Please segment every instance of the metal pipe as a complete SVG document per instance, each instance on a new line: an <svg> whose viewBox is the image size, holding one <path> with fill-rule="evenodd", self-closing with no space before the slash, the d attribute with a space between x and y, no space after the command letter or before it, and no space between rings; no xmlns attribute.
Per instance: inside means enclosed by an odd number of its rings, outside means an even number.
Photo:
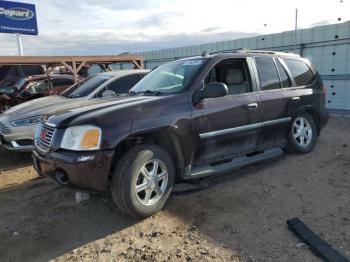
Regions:
<svg viewBox="0 0 350 262"><path fill-rule="evenodd" d="M22 46L21 35L18 33L16 33L17 43L17 45L19 56L23 56L23 50Z"/></svg>
<svg viewBox="0 0 350 262"><path fill-rule="evenodd" d="M295 54L297 51L297 37L298 21L298 10L296 7L295 14L295 25L294 38L295 50Z"/></svg>

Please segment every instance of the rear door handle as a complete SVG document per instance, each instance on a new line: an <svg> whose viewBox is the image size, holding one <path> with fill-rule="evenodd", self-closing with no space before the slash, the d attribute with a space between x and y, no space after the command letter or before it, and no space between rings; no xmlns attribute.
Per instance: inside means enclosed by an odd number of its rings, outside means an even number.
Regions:
<svg viewBox="0 0 350 262"><path fill-rule="evenodd" d="M300 97L292 97L291 100L294 101L300 101Z"/></svg>
<svg viewBox="0 0 350 262"><path fill-rule="evenodd" d="M258 108L258 104L256 103L251 103L247 105L247 106L249 110L257 109Z"/></svg>

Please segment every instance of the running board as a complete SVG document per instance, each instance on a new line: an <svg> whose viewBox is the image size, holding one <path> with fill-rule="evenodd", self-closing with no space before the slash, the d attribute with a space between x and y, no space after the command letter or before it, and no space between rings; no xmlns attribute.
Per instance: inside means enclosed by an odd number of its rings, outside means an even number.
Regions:
<svg viewBox="0 0 350 262"><path fill-rule="evenodd" d="M220 173L223 173L246 166L252 164L279 156L283 154L283 150L278 147L274 148L268 149L261 153L249 156L245 155L240 156L232 158L232 160L223 164L218 165L214 166L210 165L205 165L207 166L197 168L193 168L189 174L184 178L187 179L204 177Z"/></svg>

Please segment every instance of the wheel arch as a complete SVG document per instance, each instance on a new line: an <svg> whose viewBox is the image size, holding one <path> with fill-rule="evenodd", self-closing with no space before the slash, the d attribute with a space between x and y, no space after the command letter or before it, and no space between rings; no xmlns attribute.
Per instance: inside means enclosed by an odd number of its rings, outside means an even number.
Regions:
<svg viewBox="0 0 350 262"><path fill-rule="evenodd" d="M300 114L304 113L308 113L315 121L315 122L317 129L317 133L319 136L320 132L320 115L318 111L312 106L304 106L306 107L299 108L295 113L293 117L295 117Z"/></svg>
<svg viewBox="0 0 350 262"><path fill-rule="evenodd" d="M181 178L183 170L184 170L185 162L181 145L178 137L176 133L174 132L173 127L164 127L160 128L146 131L138 132L133 133L121 140L118 144L115 149L115 153L113 157L110 174L112 174L118 160L122 156L124 152L137 145L144 144L150 144L157 145L161 147L167 151L171 156L173 158L176 169L176 177Z"/></svg>

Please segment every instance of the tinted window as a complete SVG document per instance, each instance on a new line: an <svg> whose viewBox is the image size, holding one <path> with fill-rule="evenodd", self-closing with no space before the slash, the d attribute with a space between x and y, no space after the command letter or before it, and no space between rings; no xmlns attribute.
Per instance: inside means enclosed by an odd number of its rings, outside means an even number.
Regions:
<svg viewBox="0 0 350 262"><path fill-rule="evenodd" d="M53 79L51 80L52 82L53 88L58 87L65 86L69 86L73 84L73 80L72 79L58 78L57 79Z"/></svg>
<svg viewBox="0 0 350 262"><path fill-rule="evenodd" d="M211 82L221 82L227 85L228 91L228 95L234 95L239 94L248 93L252 91L250 80L245 60L241 59L228 59L221 61L215 66L207 75L204 80L204 83L207 84Z"/></svg>
<svg viewBox="0 0 350 262"><path fill-rule="evenodd" d="M256 57L255 59L257 67L258 74L260 80L261 90L269 90L278 89L281 87L277 70L274 62L272 58L268 57Z"/></svg>
<svg viewBox="0 0 350 262"><path fill-rule="evenodd" d="M128 91L142 78L141 76L137 74L132 74L134 75L130 75L119 78L114 81L107 86L107 90L111 90L115 92L117 94L130 92Z"/></svg>
<svg viewBox="0 0 350 262"><path fill-rule="evenodd" d="M291 87L292 85L292 83L285 69L282 65L278 59L275 59L278 70L280 78L282 85L282 87L286 88L287 87Z"/></svg>
<svg viewBox="0 0 350 262"><path fill-rule="evenodd" d="M80 85L75 86L62 94L63 95L67 97L75 98L76 97L82 97L86 96L90 94L94 91L100 86L104 83L111 78L111 76L105 75L99 75L91 77L84 82Z"/></svg>
<svg viewBox="0 0 350 262"><path fill-rule="evenodd" d="M297 86L302 86L311 84L314 78L314 75L308 65L303 62L299 60L293 60L285 59L286 65L288 66L289 70L295 81Z"/></svg>

